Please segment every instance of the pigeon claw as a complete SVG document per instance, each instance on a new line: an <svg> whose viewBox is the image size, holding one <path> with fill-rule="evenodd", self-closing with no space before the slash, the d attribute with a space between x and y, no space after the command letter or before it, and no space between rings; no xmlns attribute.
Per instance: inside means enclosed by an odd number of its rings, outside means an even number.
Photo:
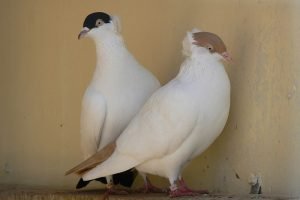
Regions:
<svg viewBox="0 0 300 200"><path fill-rule="evenodd" d="M208 191L206 190L198 190L200 191L183 188L180 188L180 187L174 190L171 190L169 193L169 197L173 198L176 197L193 196L200 196L204 194L208 194Z"/></svg>

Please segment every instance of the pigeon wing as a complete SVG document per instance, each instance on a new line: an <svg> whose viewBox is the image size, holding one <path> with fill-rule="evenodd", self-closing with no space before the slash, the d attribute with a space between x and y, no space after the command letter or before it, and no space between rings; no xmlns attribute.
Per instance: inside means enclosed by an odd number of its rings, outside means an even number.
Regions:
<svg viewBox="0 0 300 200"><path fill-rule="evenodd" d="M81 141L81 145L85 159L97 152L98 147L101 137L102 131L104 124L106 116L106 112L107 110L105 97L99 92L92 91L88 89L83 99L80 125Z"/></svg>
<svg viewBox="0 0 300 200"><path fill-rule="evenodd" d="M92 169L83 175L83 180L88 180L121 172L129 169L151 159L160 158L172 153L181 145L191 132L195 125L198 113L194 106L193 99L190 99L185 89L178 86L176 88L176 81L172 81L171 83L158 90L146 103L139 113L135 117L117 140L115 150L111 157L101 164Z"/></svg>

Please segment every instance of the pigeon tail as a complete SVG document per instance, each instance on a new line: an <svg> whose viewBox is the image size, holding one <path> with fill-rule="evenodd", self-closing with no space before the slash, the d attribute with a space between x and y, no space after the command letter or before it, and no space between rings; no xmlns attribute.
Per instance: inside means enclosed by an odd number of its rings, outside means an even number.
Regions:
<svg viewBox="0 0 300 200"><path fill-rule="evenodd" d="M133 158L132 157L121 154L116 151L115 151L109 159L92 169L85 173L82 177L84 181L86 181L98 178L123 172L136 166L140 163L140 162Z"/></svg>
<svg viewBox="0 0 300 200"><path fill-rule="evenodd" d="M89 181L83 181L83 180L81 177L76 186L76 189L80 189L86 186L91 182Z"/></svg>
<svg viewBox="0 0 300 200"><path fill-rule="evenodd" d="M135 179L138 173L137 170L133 169L132 169L127 170L127 171L115 174L112 176L113 180L113 184L115 185L119 184L125 187L126 187L130 188L134 182ZM84 181L81 177L76 186L76 189L80 189L86 187L92 180L86 181ZM105 177L99 177L101 178L94 179L94 181L97 181L103 183L103 184L107 184L107 181Z"/></svg>
<svg viewBox="0 0 300 200"><path fill-rule="evenodd" d="M92 156L66 172L65 175L68 175L74 173L79 175L83 174L87 171L89 171L89 170L103 162L111 156L116 146L115 142L113 142L109 144L101 150L96 153Z"/></svg>

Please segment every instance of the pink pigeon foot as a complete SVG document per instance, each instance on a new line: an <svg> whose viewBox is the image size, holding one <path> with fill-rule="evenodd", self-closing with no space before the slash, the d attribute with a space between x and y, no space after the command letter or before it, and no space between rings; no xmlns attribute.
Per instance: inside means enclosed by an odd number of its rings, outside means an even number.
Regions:
<svg viewBox="0 0 300 200"><path fill-rule="evenodd" d="M145 182L144 187L143 187L139 189L137 189L137 192L144 193L166 193L167 191L167 189L165 189L159 188L153 185L147 177Z"/></svg>
<svg viewBox="0 0 300 200"><path fill-rule="evenodd" d="M107 190L107 193L111 195L127 195L130 193L128 191L120 189L111 188Z"/></svg>
<svg viewBox="0 0 300 200"><path fill-rule="evenodd" d="M114 187L107 187L107 189L103 196L103 200L109 200L109 195L128 195L129 193L128 191L119 189L115 189Z"/></svg>
<svg viewBox="0 0 300 200"><path fill-rule="evenodd" d="M192 196L205 194L209 194L210 193L206 190L195 190L188 188L184 180L182 179L184 178L180 178L178 181L178 185L179 185L178 189L182 192L190 193L191 194L195 194L193 195L189 195L187 196Z"/></svg>
<svg viewBox="0 0 300 200"><path fill-rule="evenodd" d="M185 190L180 189L182 188L178 188L174 190L170 190L169 195L169 197L173 198L176 197L193 196L196 196L201 195L197 192L193 192Z"/></svg>

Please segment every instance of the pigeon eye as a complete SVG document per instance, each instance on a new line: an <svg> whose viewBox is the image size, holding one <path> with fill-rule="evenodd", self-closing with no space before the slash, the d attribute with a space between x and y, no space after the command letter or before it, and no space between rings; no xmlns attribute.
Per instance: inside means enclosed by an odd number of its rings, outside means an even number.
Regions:
<svg viewBox="0 0 300 200"><path fill-rule="evenodd" d="M214 49L212 45L207 45L206 47L211 53Z"/></svg>
<svg viewBox="0 0 300 200"><path fill-rule="evenodd" d="M104 24L104 21L101 19L97 19L95 25L97 27L98 27Z"/></svg>

